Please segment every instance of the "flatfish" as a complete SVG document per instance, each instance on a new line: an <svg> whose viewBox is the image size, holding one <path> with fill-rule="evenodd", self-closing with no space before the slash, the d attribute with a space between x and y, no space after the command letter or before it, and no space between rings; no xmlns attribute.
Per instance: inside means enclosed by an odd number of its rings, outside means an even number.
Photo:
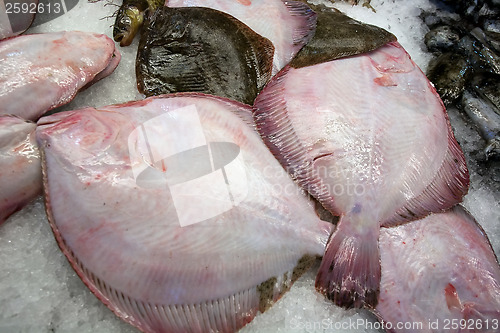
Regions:
<svg viewBox="0 0 500 333"><path fill-rule="evenodd" d="M378 241L380 226L396 225L425 216L430 212L444 210L461 201L468 188L468 173L463 154L453 135L444 106L432 85L397 41L386 42L385 37L381 39L386 44L367 53L355 54L359 40L365 38L339 35L329 42L316 43L320 60L304 47L293 61L272 79L255 101L255 118L258 129L266 143L285 169L329 211L341 217L337 229L330 239L316 281L316 287L337 304L347 307L373 307L377 302L380 279L380 267ZM352 49L346 56L336 51L334 45L339 49ZM367 39L368 44L362 41L361 45L377 46ZM324 54L335 59L328 61Z"/></svg>
<svg viewBox="0 0 500 333"><path fill-rule="evenodd" d="M29 120L36 120L46 112L71 101L78 91L112 73L121 59L120 53L116 50L113 40L102 34L74 31L39 34L23 35L0 41L0 114L13 114Z"/></svg>
<svg viewBox="0 0 500 333"><path fill-rule="evenodd" d="M273 61L273 74L275 74L291 61L301 48L310 41L315 32L316 24L316 14L307 4L297 1L269 0L166 0L166 5L170 7L205 7L215 9L231 15L239 20L248 26L257 33L268 39L273 43L275 50Z"/></svg>
<svg viewBox="0 0 500 333"><path fill-rule="evenodd" d="M393 228L382 228L380 235L380 246L382 273L380 300L375 311L379 317L385 321L387 327L392 326L391 332L498 332L500 328L500 267L487 237L482 228L466 210L459 205L446 212L429 215L424 219Z"/></svg>
<svg viewBox="0 0 500 333"><path fill-rule="evenodd" d="M274 47L270 41L256 33L247 26L228 14L208 8L174 8L164 7L155 11L146 22L142 32L136 62L136 70L138 90L148 96L179 92L200 92L228 98L247 104L252 104L257 94L269 80L271 75Z"/></svg>
<svg viewBox="0 0 500 333"><path fill-rule="evenodd" d="M14 116L0 115L0 224L4 222L9 215L20 209L27 203L42 192L42 180L40 158L38 149L34 135L36 124Z"/></svg>
<svg viewBox="0 0 500 333"><path fill-rule="evenodd" d="M319 219L312 204L275 159L252 127L251 108L243 104L212 96L198 94L176 94L160 96L126 104L64 112L42 118L37 129L37 136L43 155L44 182L48 217L59 245L78 274L93 293L121 318L145 332L234 332L249 322L259 311L264 312L323 252L333 225Z"/></svg>

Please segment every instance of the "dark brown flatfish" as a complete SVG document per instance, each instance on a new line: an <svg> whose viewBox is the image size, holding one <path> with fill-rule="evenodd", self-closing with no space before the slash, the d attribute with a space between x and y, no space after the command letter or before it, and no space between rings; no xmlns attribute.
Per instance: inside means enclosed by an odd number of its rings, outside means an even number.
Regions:
<svg viewBox="0 0 500 333"><path fill-rule="evenodd" d="M201 92L228 98L248 104L252 104L256 96L271 77L274 48L269 40L259 35L238 20L227 14L208 8L172 8L164 7L156 11L148 21L141 37L136 63L138 90L148 96L177 92Z"/></svg>
<svg viewBox="0 0 500 333"><path fill-rule="evenodd" d="M315 34L309 43L299 51L297 55L290 64L293 68L299 68L313 65L349 56L366 53L374 50L388 43L396 40L395 36L382 28L360 22L353 19L347 16L338 10L321 5L314 5L308 4L317 14L317 25Z"/></svg>

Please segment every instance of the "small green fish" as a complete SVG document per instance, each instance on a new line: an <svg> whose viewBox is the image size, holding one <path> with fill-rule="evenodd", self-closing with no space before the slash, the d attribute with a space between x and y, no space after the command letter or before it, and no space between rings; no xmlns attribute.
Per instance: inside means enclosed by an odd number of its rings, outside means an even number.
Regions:
<svg viewBox="0 0 500 333"><path fill-rule="evenodd" d="M164 0L124 0L122 5L117 13L113 31L113 37L116 42L120 42L120 46L127 46L131 44L135 36L142 25L146 14L146 11L153 12L164 5Z"/></svg>

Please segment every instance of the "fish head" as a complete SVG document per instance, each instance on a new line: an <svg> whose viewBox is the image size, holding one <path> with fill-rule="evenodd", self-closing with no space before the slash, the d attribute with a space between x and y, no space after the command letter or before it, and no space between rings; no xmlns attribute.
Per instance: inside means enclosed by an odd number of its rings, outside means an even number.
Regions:
<svg viewBox="0 0 500 333"><path fill-rule="evenodd" d="M144 12L146 8L141 7L143 6L129 5L124 5L118 10L115 22L113 32L113 37L116 42L120 42L120 46L127 46L131 44L140 27L142 26L144 19Z"/></svg>

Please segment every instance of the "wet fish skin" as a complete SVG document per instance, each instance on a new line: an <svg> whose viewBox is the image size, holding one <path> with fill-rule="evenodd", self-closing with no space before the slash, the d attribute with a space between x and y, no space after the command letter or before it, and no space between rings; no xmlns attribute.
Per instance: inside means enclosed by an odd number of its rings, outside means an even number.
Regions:
<svg viewBox="0 0 500 333"><path fill-rule="evenodd" d="M455 47L458 42L460 38L460 32L455 30L452 26L446 25L441 25L434 28L427 33L424 37L426 45L429 51L438 51L445 52Z"/></svg>
<svg viewBox="0 0 500 333"><path fill-rule="evenodd" d="M432 60L429 64L427 75L429 79L435 86L437 91L446 105L452 104L460 98L468 81L472 77L473 69L467 58L459 53L451 52L447 52Z"/></svg>
<svg viewBox="0 0 500 333"><path fill-rule="evenodd" d="M190 7L175 8L163 7L152 15L142 32L136 62L137 85L140 92L150 96L180 92L200 92L228 98L247 104L252 104L257 94L271 77L274 48L271 42L228 14L208 8Z"/></svg>
<svg viewBox="0 0 500 333"><path fill-rule="evenodd" d="M479 91L490 101L495 105L497 111L500 109L500 75L489 72L479 72L473 77L470 83L470 86Z"/></svg>
<svg viewBox="0 0 500 333"><path fill-rule="evenodd" d="M120 54L115 48L114 42L105 35L92 33L72 31L74 32L63 32L17 36L0 42L0 114L13 114L29 120L35 120L48 111L71 101L79 90L89 86L105 75L109 75L117 66L121 58Z"/></svg>
<svg viewBox="0 0 500 333"><path fill-rule="evenodd" d="M42 180L40 158L37 145L35 141L34 134L36 126L33 122L27 121L14 116L4 115L0 115L0 224L4 222L10 215L20 209L27 203L42 193Z"/></svg>
<svg viewBox="0 0 500 333"><path fill-rule="evenodd" d="M300 49L309 42L315 33L316 25L316 13L310 9L310 5L306 2L294 1L272 0L234 0L230 1L224 0L167 0L166 5L173 8L184 7L206 7L221 11L229 14L248 26L257 33L271 41L275 47L275 51L273 63L273 75L275 74L291 61Z"/></svg>
<svg viewBox="0 0 500 333"><path fill-rule="evenodd" d="M475 68L483 70L487 70L500 75L500 56L498 55L486 45L481 42L477 37L480 34L468 34L460 39L458 46L458 50L462 53L468 57L469 61Z"/></svg>
<svg viewBox="0 0 500 333"><path fill-rule="evenodd" d="M116 42L119 42L122 47L130 45L139 30L142 26L146 16L152 13L157 9L163 6L165 1L163 0L124 0L116 14L115 23L113 29L113 37Z"/></svg>
<svg viewBox="0 0 500 333"><path fill-rule="evenodd" d="M330 239L316 281L316 288L337 304L346 307L375 307L379 290L380 269L377 243L380 226L393 226L423 217L431 212L446 209L461 201L468 189L469 177L463 154L453 135L444 107L432 85L397 42L392 42L372 52L300 68L287 67L276 76L256 98L254 116L259 132L268 146L292 177L328 210L341 218L336 230Z"/></svg>
<svg viewBox="0 0 500 333"><path fill-rule="evenodd" d="M43 153L44 179L47 210L50 222L59 245L78 274L91 291L121 318L145 332L234 332L252 320L258 311L265 311L323 251L333 225L319 220L312 206L267 149L256 132L248 123L252 121L250 107L218 97L196 94L174 94L96 109L91 108L55 114L41 119L37 132L37 138ZM182 227L179 223L182 211L195 215L210 208L211 196L197 197L195 193L187 193L189 205L181 206L173 203L173 186L168 186L158 174L143 185L134 177L133 168L146 162L156 171L166 172L165 179L175 179L175 163L153 163L146 157L136 159L129 149L142 146L130 135L143 126L147 129L152 155L156 154L157 145L170 150L196 143L197 123L190 118L183 118L183 112L191 112L195 108L207 143L228 142L239 146L239 153L231 167L224 166L234 197L242 199L238 205L216 217ZM175 125L169 131L157 128L161 135L157 137L149 126L161 123L158 117L167 116ZM202 163L183 164L179 176L201 170ZM212 187L215 183L205 181L196 188ZM272 195L279 188L285 189Z"/></svg>
<svg viewBox="0 0 500 333"><path fill-rule="evenodd" d="M487 159L491 157L500 157L500 111L478 88L469 88L464 91L461 100L461 108L477 126L482 137L488 143L484 151Z"/></svg>
<svg viewBox="0 0 500 333"><path fill-rule="evenodd" d="M337 10L323 5L316 5L308 4L318 14L316 31L310 42L298 52L296 56L289 65L295 68L299 68L316 64L372 51L390 42L396 41L396 37L392 34L384 29L357 21Z"/></svg>
<svg viewBox="0 0 500 333"><path fill-rule="evenodd" d="M382 228L379 241L381 255L382 275L380 299L375 312L380 319L392 325L394 333L425 332L498 332L500 316L500 267L485 232L469 213L459 205L446 212L433 214L423 219L393 228ZM406 323L418 325L408 329L398 329L396 323ZM451 327L452 321L460 324L461 329ZM450 324L448 330L444 327L448 320Z"/></svg>
<svg viewBox="0 0 500 333"><path fill-rule="evenodd" d="M120 43L120 46L127 46L131 44L135 36L142 25L144 20L144 13L148 7L148 4L146 0L124 0L117 13L113 30L113 37L115 41Z"/></svg>

